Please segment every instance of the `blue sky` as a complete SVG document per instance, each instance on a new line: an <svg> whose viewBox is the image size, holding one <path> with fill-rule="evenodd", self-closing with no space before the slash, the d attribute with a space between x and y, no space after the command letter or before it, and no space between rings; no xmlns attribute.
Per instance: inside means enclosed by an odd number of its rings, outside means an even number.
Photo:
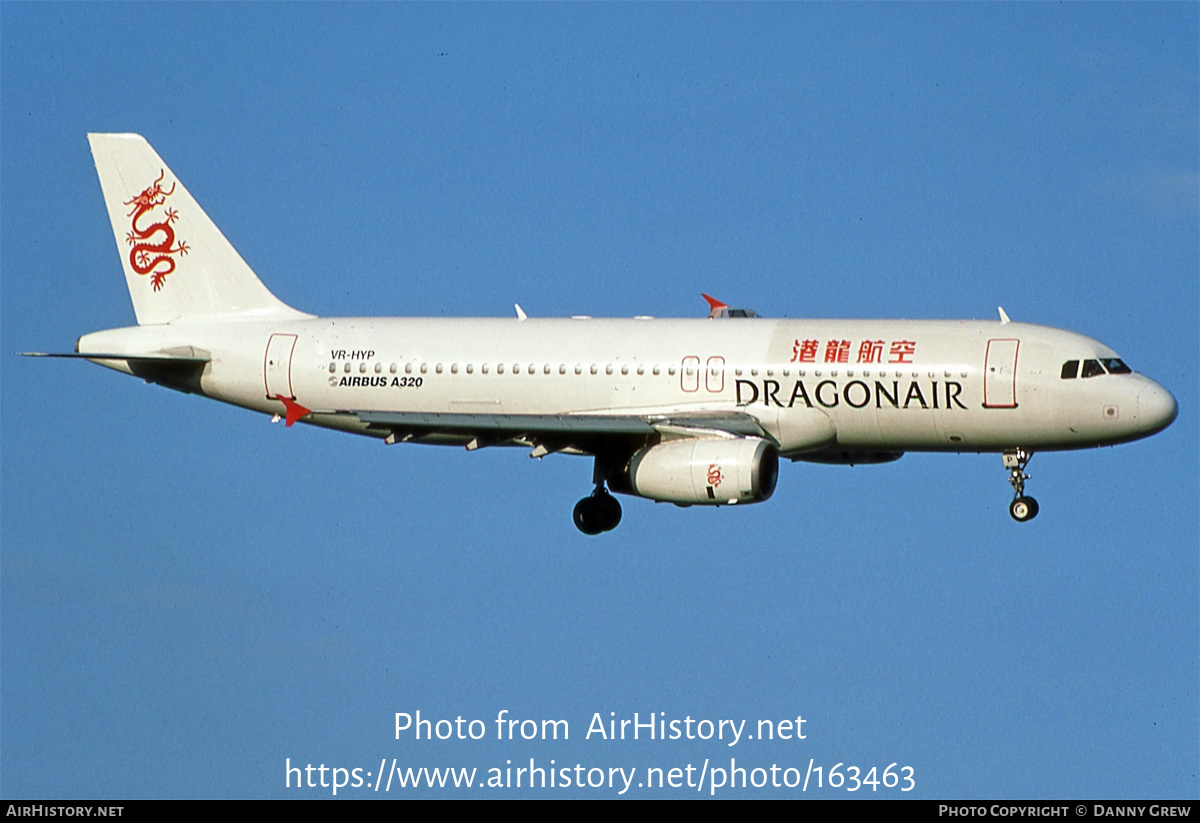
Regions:
<svg viewBox="0 0 1200 823"><path fill-rule="evenodd" d="M285 788L285 762L377 770L382 759L410 766L495 766L682 767L688 764L912 766L918 797L1196 797L1200 751L1198 532L1198 13L1196 4L347 5L0 4L0 447L0 794L6 797L322 797L330 790ZM703 316L701 290L772 317L995 317L997 312L1098 337L1177 396L1180 418L1162 435L1112 449L1037 455L1029 466L1042 514L1026 526L1008 519L1009 486L998 455L911 455L884 467L784 466L776 496L763 506L698 512L627 498L621 528L602 539L579 536L569 510L590 487L591 463L562 455L531 462L522 451L396 447L302 426L286 430L254 414L150 386L85 363L16 358L20 350L68 350L81 333L134 323L85 137L88 131L142 132L271 289L286 302L319 315L508 315L517 301L533 316ZM806 720L804 741L585 741L592 715ZM485 741L394 739L395 712L484 720ZM501 709L514 718L567 719L570 741L495 741L493 720ZM772 787L722 792L722 796L799 796ZM691 796L695 790L633 788L634 796ZM533 794L614 797L606 788ZM469 797L518 796L529 792L472 789Z"/></svg>

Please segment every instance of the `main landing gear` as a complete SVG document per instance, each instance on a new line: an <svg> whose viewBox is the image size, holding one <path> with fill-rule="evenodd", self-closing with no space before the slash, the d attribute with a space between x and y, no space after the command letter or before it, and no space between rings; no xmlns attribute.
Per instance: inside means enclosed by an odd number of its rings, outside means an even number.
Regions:
<svg viewBox="0 0 1200 823"><path fill-rule="evenodd" d="M602 484L590 496L582 499L574 507L574 523L580 531L588 535L595 535L612 530L619 524L622 514L621 506Z"/></svg>
<svg viewBox="0 0 1200 823"><path fill-rule="evenodd" d="M580 531L588 535L595 535L612 530L620 523L622 512L620 504L608 491L605 484L612 474L615 462L611 455L597 454L592 475L596 490L588 497L583 498L576 504L573 514L575 524Z"/></svg>
<svg viewBox="0 0 1200 823"><path fill-rule="evenodd" d="M1025 473L1025 469L1033 453L1020 448L1004 452L1002 456L1005 468L1009 469L1009 481L1014 491L1014 498L1010 504L1009 511L1013 519L1019 522L1025 522L1032 519L1038 514L1039 508L1036 499L1024 495L1024 484L1031 476Z"/></svg>

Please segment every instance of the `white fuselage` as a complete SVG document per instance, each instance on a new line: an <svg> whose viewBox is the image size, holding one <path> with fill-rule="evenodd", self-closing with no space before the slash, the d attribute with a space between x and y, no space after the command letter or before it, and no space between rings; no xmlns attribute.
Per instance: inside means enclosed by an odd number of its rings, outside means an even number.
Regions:
<svg viewBox="0 0 1200 823"><path fill-rule="evenodd" d="M260 320L224 318L211 322L200 319L103 331L80 338L78 351L133 354L189 348L209 355L198 389L208 397L274 415L283 409L276 395L293 398L314 412L304 422L382 437L349 411L396 411L456 414L555 415L741 411L756 417L787 457L828 448L867 452L1045 450L1107 445L1146 436L1166 427L1176 414L1175 400L1159 384L1135 373L1062 378L1064 362L1118 357L1107 345L1071 332L1027 324L978 321L815 320L316 318ZM128 373L124 361L96 360ZM453 436L431 442L463 442Z"/></svg>

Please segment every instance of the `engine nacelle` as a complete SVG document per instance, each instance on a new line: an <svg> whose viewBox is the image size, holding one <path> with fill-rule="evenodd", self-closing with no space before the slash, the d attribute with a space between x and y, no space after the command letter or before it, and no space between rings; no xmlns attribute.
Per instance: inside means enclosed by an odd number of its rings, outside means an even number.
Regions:
<svg viewBox="0 0 1200 823"><path fill-rule="evenodd" d="M692 439L666 442L640 450L629 462L625 479L629 488L617 489L658 501L682 504L722 505L761 502L770 498L777 483L779 458L777 448L765 440L754 438L733 438L729 439Z"/></svg>

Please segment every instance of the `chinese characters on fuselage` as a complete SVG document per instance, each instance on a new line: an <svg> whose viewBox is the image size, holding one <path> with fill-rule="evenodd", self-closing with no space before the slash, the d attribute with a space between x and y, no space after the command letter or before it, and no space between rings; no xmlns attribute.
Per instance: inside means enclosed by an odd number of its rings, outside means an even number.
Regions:
<svg viewBox="0 0 1200 823"><path fill-rule="evenodd" d="M864 340L859 343L855 359L851 362L852 341L848 340L831 339L825 342L823 360L817 361L821 348L820 341L813 339L795 339L790 362L797 363L814 363L818 362L831 363L884 364L911 364L917 342L909 340L900 340L887 342L883 340ZM885 346L888 347L888 360L883 359Z"/></svg>

